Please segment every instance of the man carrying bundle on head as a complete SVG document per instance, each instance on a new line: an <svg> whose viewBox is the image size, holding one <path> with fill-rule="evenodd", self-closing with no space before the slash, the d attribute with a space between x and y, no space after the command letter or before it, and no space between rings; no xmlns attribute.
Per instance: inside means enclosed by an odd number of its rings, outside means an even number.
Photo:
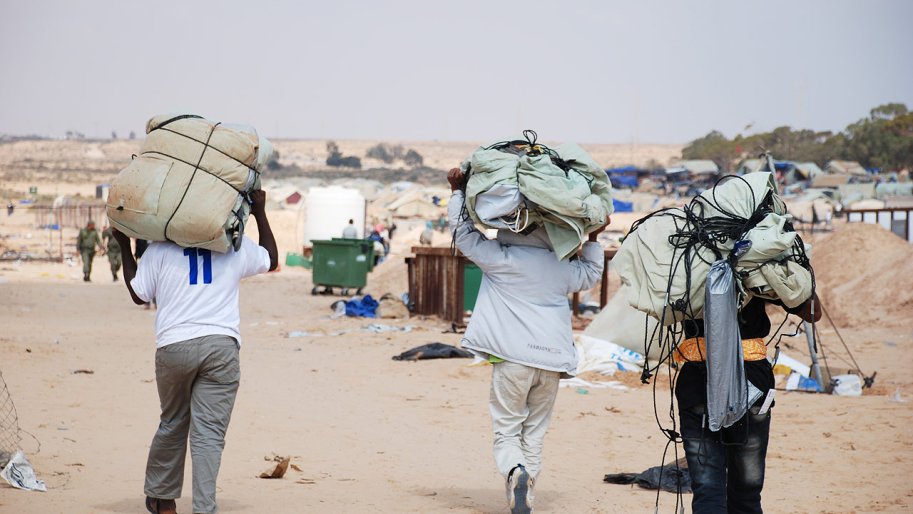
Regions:
<svg viewBox="0 0 913 514"><path fill-rule="evenodd" d="M259 231L259 246L244 235L238 251L219 253L197 248L183 248L171 242L154 242L150 244L138 266L130 250L130 238L115 229L112 233L120 245L125 283L134 302L139 305L156 300L158 307L156 314L156 380L161 406L161 421L150 446L145 479L146 508L154 514L172 514L176 512L175 499L181 497L188 436L191 450L193 481L193 513L216 513L216 483L226 434L240 381L239 285L240 279L277 269L278 251L265 211L266 194L259 189L251 194L253 214Z"/></svg>
<svg viewBox="0 0 913 514"><path fill-rule="evenodd" d="M483 277L473 314L461 345L493 364L489 407L494 431L494 456L498 470L506 479L508 505L512 513L532 512L533 487L540 473L543 441L549 424L561 375L575 374L578 360L573 340L568 295L593 287L602 276L604 253L596 238L608 223L609 210L603 209L597 226L589 227L588 241L580 245L579 255L563 258L555 252L546 227L529 225L519 232L499 228L496 240L489 240L476 229L468 211L470 200L478 206L479 196L467 200L469 186L462 170L454 168L447 175L453 193L448 206L449 224L456 248L482 269Z"/></svg>
<svg viewBox="0 0 913 514"><path fill-rule="evenodd" d="M239 283L244 278L277 269L278 251L266 214L266 195L260 187L260 174L272 156L271 144L251 127L214 122L190 114L157 116L150 119L140 152L115 178L108 196L106 210L121 251L125 284L135 304L156 303L156 380L161 406L160 423L149 450L145 481L146 507L152 514L176 512L175 499L181 496L185 455L189 438L192 460L194 513L216 513L216 485L224 442L240 380ZM130 236L140 240L151 240L138 266L131 252ZM259 245L243 234L251 213L259 230Z"/></svg>

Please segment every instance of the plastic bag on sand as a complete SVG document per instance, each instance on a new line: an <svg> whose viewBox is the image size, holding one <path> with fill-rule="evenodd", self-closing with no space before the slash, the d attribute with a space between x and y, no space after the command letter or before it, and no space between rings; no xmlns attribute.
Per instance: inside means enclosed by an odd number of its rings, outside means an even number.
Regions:
<svg viewBox="0 0 913 514"><path fill-rule="evenodd" d="M46 484L42 481L37 479L36 475L31 465L20 449L7 464L4 469L0 472L0 476L15 488L26 490L31 490L43 492L47 491Z"/></svg>

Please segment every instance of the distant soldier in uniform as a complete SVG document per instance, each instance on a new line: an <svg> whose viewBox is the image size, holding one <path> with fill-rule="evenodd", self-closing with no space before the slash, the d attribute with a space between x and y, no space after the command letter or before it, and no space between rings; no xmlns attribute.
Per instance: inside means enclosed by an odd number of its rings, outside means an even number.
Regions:
<svg viewBox="0 0 913 514"><path fill-rule="evenodd" d="M107 255L111 269L112 275L115 282L118 280L118 272L122 265L122 260L120 246L116 239L113 236L111 227L106 227L102 233L102 237L106 242L106 247Z"/></svg>
<svg viewBox="0 0 913 514"><path fill-rule="evenodd" d="M89 282L92 269L92 264L96 251L96 246L103 251L102 241L93 221L89 220L85 228L79 230L77 242L77 248L80 254L83 264L84 281Z"/></svg>

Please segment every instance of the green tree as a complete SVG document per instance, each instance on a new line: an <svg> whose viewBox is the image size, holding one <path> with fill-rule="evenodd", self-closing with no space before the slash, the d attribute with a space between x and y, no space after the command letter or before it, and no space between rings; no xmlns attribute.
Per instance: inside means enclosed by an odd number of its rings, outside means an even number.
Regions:
<svg viewBox="0 0 913 514"><path fill-rule="evenodd" d="M682 154L683 159L689 160L694 159L708 159L713 160L725 173L730 170L732 162L738 155L735 143L727 138L721 132L713 130L705 136L690 143L683 149Z"/></svg>

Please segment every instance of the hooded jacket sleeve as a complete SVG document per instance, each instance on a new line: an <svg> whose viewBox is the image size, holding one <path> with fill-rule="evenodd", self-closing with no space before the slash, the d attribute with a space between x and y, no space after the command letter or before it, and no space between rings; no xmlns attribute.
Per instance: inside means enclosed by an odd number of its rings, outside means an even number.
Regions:
<svg viewBox="0 0 913 514"><path fill-rule="evenodd" d="M571 278L569 282L569 287L568 294L591 288L593 287L603 274L604 262L604 253L601 246L597 243L593 242L586 242L583 245L579 258L569 262L572 266Z"/></svg>
<svg viewBox="0 0 913 514"><path fill-rule="evenodd" d="M477 265L484 271L488 271L497 266L506 262L506 257L499 242L495 240L489 240L477 230L464 207L465 197L462 191L454 191L448 204L448 214L450 229L456 246L463 254Z"/></svg>

